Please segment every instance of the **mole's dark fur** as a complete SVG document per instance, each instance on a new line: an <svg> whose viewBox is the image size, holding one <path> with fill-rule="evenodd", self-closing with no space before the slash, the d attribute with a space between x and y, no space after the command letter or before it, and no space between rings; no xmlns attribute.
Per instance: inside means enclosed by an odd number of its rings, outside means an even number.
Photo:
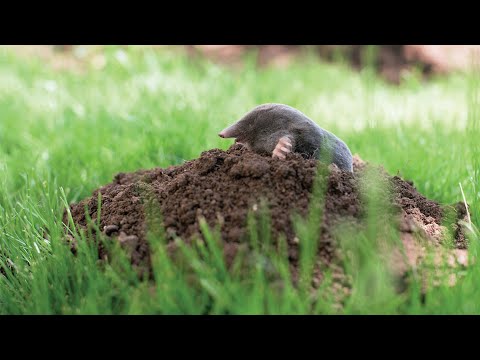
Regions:
<svg viewBox="0 0 480 360"><path fill-rule="evenodd" d="M254 152L272 155L280 139L288 138L292 146L291 151L302 154L306 158L315 158L327 163L335 163L341 170L353 172L352 155L347 145L333 134L322 128L300 111L287 105L279 104L265 104L255 107L234 124L219 133L219 136L226 138L235 138L237 142L242 143Z"/></svg>

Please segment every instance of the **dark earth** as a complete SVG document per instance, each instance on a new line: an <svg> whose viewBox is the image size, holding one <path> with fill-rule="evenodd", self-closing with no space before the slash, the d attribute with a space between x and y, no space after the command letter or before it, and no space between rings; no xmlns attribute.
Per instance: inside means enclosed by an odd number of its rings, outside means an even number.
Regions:
<svg viewBox="0 0 480 360"><path fill-rule="evenodd" d="M147 214L154 214L155 204L160 209L156 216L157 220L162 219L168 243L174 248L174 238L179 237L188 243L196 236L200 236L199 218L204 218L210 226L220 225L226 263L230 265L241 245L248 243L246 222L248 212L259 213L262 208L262 198L269 206L274 240L281 234L285 235L288 245L288 255L294 277L298 266L300 238L292 226L291 217L294 212L306 217L317 172L322 174L319 178L326 191L322 219L318 222L320 229L318 260L320 267L337 266L342 255L335 235L337 229L347 222L362 229L366 222L366 199L363 193L363 175L367 169L376 169L380 177L390 189L379 191L386 214L393 214L404 245L410 266L415 266L421 259L425 251L425 243L421 244L417 241L419 237L435 247L441 244L445 228L449 228L454 237L453 255L463 264L467 245L464 233L458 221L464 219L466 214L465 206L461 203L451 206L443 206L421 195L410 182L388 174L380 167L371 166L354 156L354 174L340 170L334 165L327 166L313 159L304 159L300 154L288 154L286 161L256 154L235 143L226 151L215 149L203 152L200 157L177 166L117 174L112 182L94 191L91 197L70 206L73 219L80 229L86 229L85 205L92 220L97 218L97 199L100 191L102 202L100 228L109 239L119 241L123 248L127 249L133 265L151 272L149 246L146 238L147 230ZM393 267L401 274L408 270L407 264L398 259L393 261ZM317 268L314 282L321 283L322 271ZM442 226L442 221L447 218L446 213L453 214L447 227ZM100 243L100 258L106 255L106 251ZM69 235L74 245L77 240ZM63 221L67 223L66 212Z"/></svg>

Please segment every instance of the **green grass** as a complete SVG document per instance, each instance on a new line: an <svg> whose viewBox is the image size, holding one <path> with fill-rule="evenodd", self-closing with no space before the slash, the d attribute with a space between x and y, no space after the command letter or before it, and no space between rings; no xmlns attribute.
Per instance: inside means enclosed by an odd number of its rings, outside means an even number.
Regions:
<svg viewBox="0 0 480 360"><path fill-rule="evenodd" d="M388 85L369 71L353 72L347 65L320 63L309 56L285 69L256 69L251 57L242 69L231 70L169 51L108 47L105 52L107 66L101 70L89 69L81 74L53 70L38 58L25 59L0 48L0 265L7 274L0 276L0 314L251 314L338 313L329 286L329 273L321 289L312 295L307 285L311 272L316 220L323 209L312 209L312 217L297 222L297 230L303 234L301 280L299 288L285 280L282 287L272 280L265 262L272 262L283 280L290 277L282 243L275 249L269 244L268 218L250 223L252 244L257 247L256 263L246 271L236 267L229 273L219 257L218 236L213 229L203 228L206 241L192 248L181 246L184 261L174 262L166 256L160 227L151 236L156 285L139 279L120 250L112 249L117 255L109 264L98 264L95 246L81 240L77 258L61 242L62 233L61 216L65 203L78 201L90 195L94 189L111 181L115 174L145 168L164 167L198 157L202 151L217 147L225 150L232 143L217 136L218 132L257 104L268 102L285 103L300 109L322 126L343 138L353 151L371 163L382 164L389 172L413 180L420 193L442 203L453 203L462 199L460 183L470 206L472 224L480 224L479 74L453 75L424 83L414 74L408 76L400 87ZM431 314L436 313L480 313L480 269L471 265L455 288L442 285L429 291L422 304L418 284L401 296L393 291L382 262L375 251L380 234L374 218L365 233L346 236L344 246L352 250L353 258L346 261L347 271L351 276L355 288L341 313ZM477 255L479 238L474 233L471 238L471 254ZM48 240L44 239L44 229L48 229Z"/></svg>

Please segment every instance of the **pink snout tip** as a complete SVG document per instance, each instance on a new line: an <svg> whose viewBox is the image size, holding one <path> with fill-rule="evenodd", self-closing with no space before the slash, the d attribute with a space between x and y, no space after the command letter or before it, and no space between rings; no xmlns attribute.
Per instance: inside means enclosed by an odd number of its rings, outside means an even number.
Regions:
<svg viewBox="0 0 480 360"><path fill-rule="evenodd" d="M221 131L218 135L223 138L225 138L225 132L223 131Z"/></svg>

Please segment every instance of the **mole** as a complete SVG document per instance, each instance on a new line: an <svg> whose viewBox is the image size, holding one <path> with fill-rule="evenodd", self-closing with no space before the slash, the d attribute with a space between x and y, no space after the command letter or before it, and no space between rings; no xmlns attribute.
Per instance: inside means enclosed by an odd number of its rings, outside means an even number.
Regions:
<svg viewBox="0 0 480 360"><path fill-rule="evenodd" d="M287 154L291 152L299 153L305 158L315 158L327 164L334 163L341 170L353 172L353 163L351 151L345 143L332 133L322 128L300 111L290 106L283 104L269 103L257 106L247 113L237 122L223 130L218 135L223 138L235 138L235 142L241 144L250 150L262 155L270 155L274 158L285 159Z"/></svg>

